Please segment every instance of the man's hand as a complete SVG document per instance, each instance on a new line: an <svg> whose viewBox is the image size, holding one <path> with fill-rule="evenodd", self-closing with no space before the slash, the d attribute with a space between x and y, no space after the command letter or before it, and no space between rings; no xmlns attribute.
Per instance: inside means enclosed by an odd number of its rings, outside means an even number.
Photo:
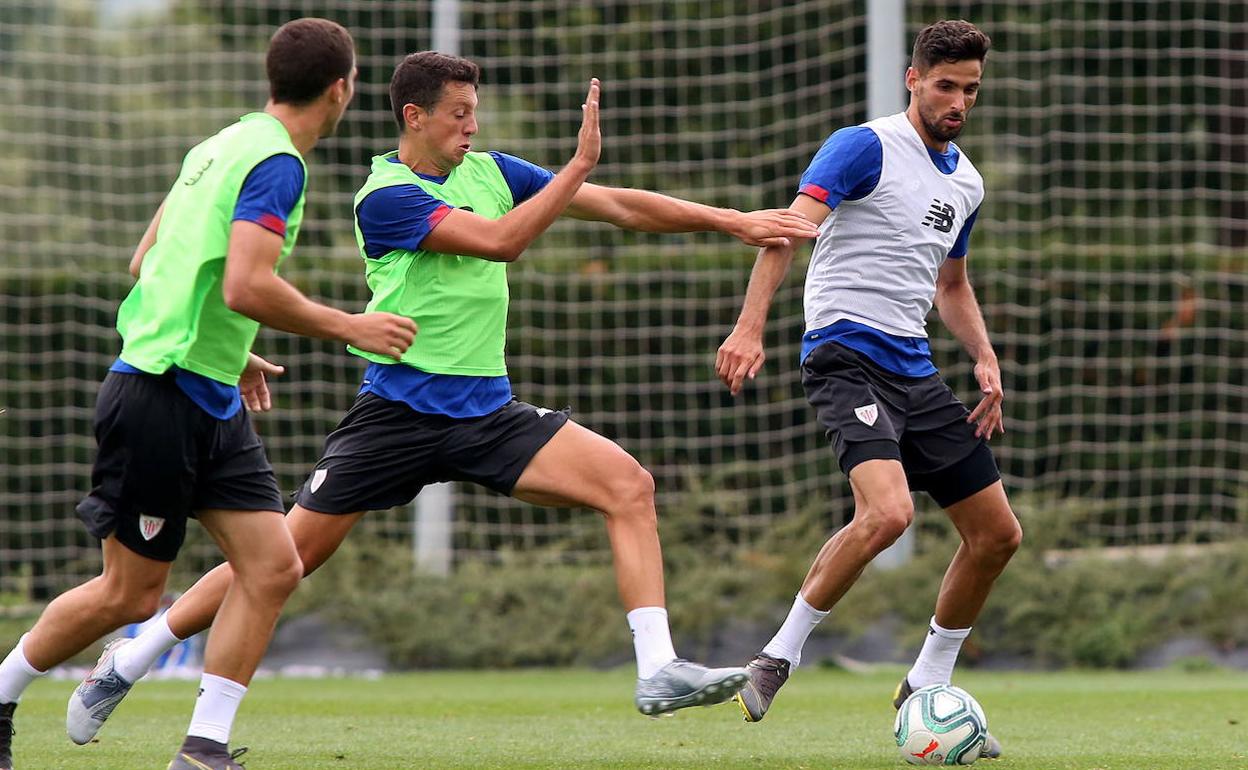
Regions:
<svg viewBox="0 0 1248 770"><path fill-rule="evenodd" d="M601 138L599 124L599 105L600 83L597 78L593 78L585 101L582 106L583 120L578 136L578 146L572 161L587 164L589 168L593 168L598 163L601 149Z"/></svg>
<svg viewBox="0 0 1248 770"><path fill-rule="evenodd" d="M717 352L715 368L719 378L729 389L733 396L738 394L746 376L753 380L762 367L765 360L761 334L743 332L735 327L733 332L728 336Z"/></svg>
<svg viewBox="0 0 1248 770"><path fill-rule="evenodd" d="M819 234L817 226L804 216L790 209L768 209L749 212L736 212L728 229L729 234L748 245L759 247L790 245L790 239L805 239L816 238Z"/></svg>
<svg viewBox="0 0 1248 770"><path fill-rule="evenodd" d="M258 413L270 410L272 406L270 393L267 383L266 376L276 377L282 375L286 368L272 363L251 352L247 364L240 378L239 384L240 394L243 402L248 411Z"/></svg>
<svg viewBox="0 0 1248 770"><path fill-rule="evenodd" d="M398 360L411 345L417 332L417 326L414 321L405 317L383 312L358 313L350 316L350 327L346 337L348 343L359 349Z"/></svg>
<svg viewBox="0 0 1248 770"><path fill-rule="evenodd" d="M998 360L994 356L981 358L974 367L974 374L984 397L967 418L967 422L977 422L976 436L990 441L995 431L1004 434L1002 403L1004 395Z"/></svg>

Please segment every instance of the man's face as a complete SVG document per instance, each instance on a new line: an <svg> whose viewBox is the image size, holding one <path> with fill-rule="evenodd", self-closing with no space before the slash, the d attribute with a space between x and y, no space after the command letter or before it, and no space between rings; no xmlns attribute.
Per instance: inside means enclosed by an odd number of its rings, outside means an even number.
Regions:
<svg viewBox="0 0 1248 770"><path fill-rule="evenodd" d="M341 90L334 95L340 97L331 109L321 133L321 138L331 136L335 133L340 122L355 93L355 86L358 70L353 66L352 70L341 86L335 84L334 88Z"/></svg>
<svg viewBox="0 0 1248 770"><path fill-rule="evenodd" d="M459 165L471 148L472 137L479 131L475 115L478 102L476 90L471 83L448 82L443 87L441 96L431 110L423 115L422 128L426 138L426 145L438 161L438 165L449 170Z"/></svg>
<svg viewBox="0 0 1248 770"><path fill-rule="evenodd" d="M906 72L906 85L912 96L912 103L917 106L918 116L930 139L941 144L951 141L959 135L976 100L981 82L983 63L975 58L956 62L939 62L923 73L911 66Z"/></svg>

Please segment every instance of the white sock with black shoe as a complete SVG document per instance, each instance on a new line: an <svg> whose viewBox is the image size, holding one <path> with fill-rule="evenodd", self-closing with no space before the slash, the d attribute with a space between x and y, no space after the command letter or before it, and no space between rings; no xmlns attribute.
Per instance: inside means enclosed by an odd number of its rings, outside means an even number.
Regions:
<svg viewBox="0 0 1248 770"><path fill-rule="evenodd" d="M831 612L819 610L808 604L799 592L795 597L794 603L784 622L774 637L762 650L763 654L773 658L788 661L790 665L790 671L799 665L802 650L811 632Z"/></svg>
<svg viewBox="0 0 1248 770"><path fill-rule="evenodd" d="M672 642L666 609L662 607L639 607L627 613L627 620L633 637L639 679L648 679L677 657Z"/></svg>
<svg viewBox="0 0 1248 770"><path fill-rule="evenodd" d="M933 616L930 622L929 631L922 648L913 666L905 677L913 691L934 684L948 684L959 653L963 643L972 630L970 627L961 629L948 629L941 627Z"/></svg>
<svg viewBox="0 0 1248 770"><path fill-rule="evenodd" d="M23 646L29 633L23 635L10 653L0 664L0 704L9 703L17 703L25 689L35 680L45 675L47 671L40 671L31 665L24 654Z"/></svg>
<svg viewBox="0 0 1248 770"><path fill-rule="evenodd" d="M188 738L196 737L203 738L228 746L233 722L240 704L247 691L247 687L226 678L205 673L201 678L200 691L187 733Z"/></svg>

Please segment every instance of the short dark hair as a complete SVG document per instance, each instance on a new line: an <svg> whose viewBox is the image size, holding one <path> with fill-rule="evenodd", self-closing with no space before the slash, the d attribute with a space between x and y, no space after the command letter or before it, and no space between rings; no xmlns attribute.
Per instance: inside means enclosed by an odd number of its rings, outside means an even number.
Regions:
<svg viewBox="0 0 1248 770"><path fill-rule="evenodd" d="M912 54L911 65L922 72L941 62L953 63L973 59L984 61L991 44L990 38L971 23L963 20L943 20L934 23L923 29L916 38Z"/></svg>
<svg viewBox="0 0 1248 770"><path fill-rule="evenodd" d="M277 103L304 105L314 101L333 83L340 79L349 77L355 63L355 51L354 42L349 32L339 24L322 18L301 18L282 25L271 38L266 58L266 69L269 82L271 99Z"/></svg>
<svg viewBox="0 0 1248 770"><path fill-rule="evenodd" d="M406 104L413 104L427 111L431 110L440 98L445 84L451 82L471 84L475 88L479 85L480 69L476 63L464 58L431 51L426 51L408 55L397 65L390 83L390 98L393 111L400 130L405 128L403 109Z"/></svg>

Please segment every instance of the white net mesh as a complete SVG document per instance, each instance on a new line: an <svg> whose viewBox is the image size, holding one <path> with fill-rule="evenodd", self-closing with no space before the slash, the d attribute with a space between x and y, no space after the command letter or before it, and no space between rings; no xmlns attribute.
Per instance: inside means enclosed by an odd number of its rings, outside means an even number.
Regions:
<svg viewBox="0 0 1248 770"><path fill-rule="evenodd" d="M972 18L995 39L984 92L961 145L985 175L989 194L972 242L970 267L1005 370L1009 434L995 448L1015 500L1085 511L1088 542L1145 543L1224 538L1244 530L1245 264L1248 124L1245 5L1240 2L1050 3L1012 0L992 3L910 2L907 36L938 17ZM128 286L125 263L188 146L264 100L262 52L275 25L303 14L330 16L351 28L360 50L361 92L338 135L315 150L306 223L286 274L312 295L343 307L359 309L366 298L350 227L350 200L371 156L395 143L385 86L399 55L429 47L429 2L9 1L0 10L0 236L2 240L0 430L0 592L40 596L92 573L97 556L71 511L89 484L93 392L117 349L113 312ZM787 205L804 166L830 131L865 118L865 3L635 0L591 4L536 0L461 3L461 52L483 65L481 148L504 150L555 169L571 155L584 85L591 75L604 79L604 158L593 180L741 208ZM769 366L735 403L714 379L710 364L738 309L753 254L723 236L648 236L567 220L554 226L512 271L510 370L519 397L549 407L573 406L577 420L622 444L656 475L662 509L680 505L700 512L703 525L746 542L786 513L818 508L834 526L848 513L847 488L797 384L801 260L777 296L768 333ZM257 421L285 489L297 487L357 388L362 366L336 346L265 333L257 348L290 368L275 412ZM558 542L566 559L606 560L599 519L581 512L536 509L463 485L457 488L454 546L458 559ZM975 396L966 358L934 320L936 363L964 398ZM369 515L373 531L408 537L409 511Z"/></svg>

